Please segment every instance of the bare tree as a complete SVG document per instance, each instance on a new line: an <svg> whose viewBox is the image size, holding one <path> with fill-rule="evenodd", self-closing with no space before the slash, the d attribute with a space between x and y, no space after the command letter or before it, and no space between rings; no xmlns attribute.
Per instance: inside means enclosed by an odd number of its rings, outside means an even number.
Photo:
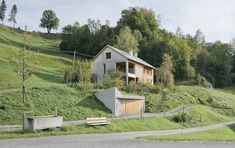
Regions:
<svg viewBox="0 0 235 148"><path fill-rule="evenodd" d="M21 79L22 97L23 103L26 103L26 97L28 101L28 96L26 90L26 81L30 76L36 72L37 62L35 54L35 52L28 51L26 51L31 49L31 43L26 44L26 35L25 33L23 34L24 46L19 51L19 53L17 53L13 51L11 51L9 59L10 63L14 66L14 70L18 75Z"/></svg>

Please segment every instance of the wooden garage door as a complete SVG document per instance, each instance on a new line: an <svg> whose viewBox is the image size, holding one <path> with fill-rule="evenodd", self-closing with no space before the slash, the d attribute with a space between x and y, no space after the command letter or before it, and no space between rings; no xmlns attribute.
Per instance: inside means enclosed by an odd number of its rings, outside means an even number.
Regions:
<svg viewBox="0 0 235 148"><path fill-rule="evenodd" d="M131 100L126 99L121 101L122 105L122 114L131 114L138 113L140 112L142 107L143 107L144 100Z"/></svg>

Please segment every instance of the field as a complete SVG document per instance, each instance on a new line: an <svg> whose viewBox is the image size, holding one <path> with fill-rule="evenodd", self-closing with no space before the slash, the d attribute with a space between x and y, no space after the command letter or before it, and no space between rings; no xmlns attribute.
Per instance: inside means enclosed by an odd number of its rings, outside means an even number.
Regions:
<svg viewBox="0 0 235 148"><path fill-rule="evenodd" d="M233 125L234 126L229 126L222 128L205 131L190 133L181 134L177 135L170 135L158 136L154 136L138 137L138 139L143 139L152 141L155 140L163 140L180 141L234 141L235 139L235 126Z"/></svg>

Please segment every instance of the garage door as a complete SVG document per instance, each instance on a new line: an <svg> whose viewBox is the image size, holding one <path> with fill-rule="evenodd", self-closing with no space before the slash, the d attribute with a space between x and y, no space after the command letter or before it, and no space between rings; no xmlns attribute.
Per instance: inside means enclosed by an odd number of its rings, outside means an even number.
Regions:
<svg viewBox="0 0 235 148"><path fill-rule="evenodd" d="M144 101L145 100L134 100L126 99L124 100L125 99L121 100L122 108L122 114L131 114L138 113L140 112L142 107L143 107Z"/></svg>

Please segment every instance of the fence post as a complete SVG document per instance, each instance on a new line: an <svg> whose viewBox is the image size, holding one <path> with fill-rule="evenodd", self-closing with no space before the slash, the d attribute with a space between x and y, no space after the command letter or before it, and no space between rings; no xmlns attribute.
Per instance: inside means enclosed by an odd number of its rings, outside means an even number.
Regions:
<svg viewBox="0 0 235 148"><path fill-rule="evenodd" d="M55 107L55 116L59 115L57 113L57 107Z"/></svg>
<svg viewBox="0 0 235 148"><path fill-rule="evenodd" d="M143 116L143 108L141 106L140 115L141 119Z"/></svg>

